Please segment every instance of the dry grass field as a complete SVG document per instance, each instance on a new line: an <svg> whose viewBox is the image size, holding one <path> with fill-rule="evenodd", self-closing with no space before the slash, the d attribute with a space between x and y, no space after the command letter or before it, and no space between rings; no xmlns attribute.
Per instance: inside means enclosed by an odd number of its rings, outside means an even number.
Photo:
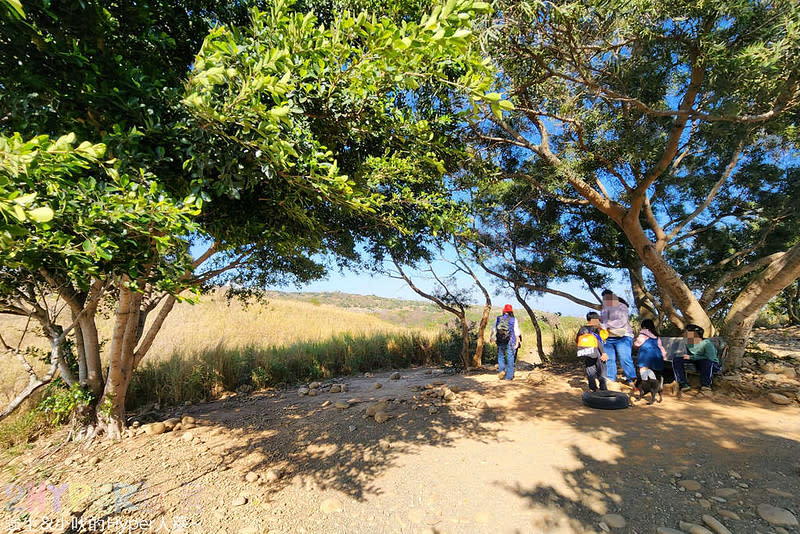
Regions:
<svg viewBox="0 0 800 534"><path fill-rule="evenodd" d="M346 333L356 336L375 334L392 334L410 331L406 327L383 320L371 314L332 305L272 296L267 302L245 305L238 301L228 302L222 292L203 296L197 304L182 303L175 306L154 343L146 361L155 362L171 358L176 354L188 356L212 349L234 349L242 347L280 347L307 341L318 342ZM13 392L21 389L27 380L27 376L17 361L8 361L0 370L0 402L8 401ZM0 330L5 341L14 347L18 344L26 325L26 319L0 315ZM49 346L32 323L22 342L22 348L35 348L46 352ZM114 326L110 319L101 319L98 324L101 340L109 340ZM37 371L43 371L47 364L33 357L32 362Z"/></svg>
<svg viewBox="0 0 800 534"><path fill-rule="evenodd" d="M171 356L174 352L190 354L213 348L231 349L247 346L280 347L306 341L319 342L344 333L358 336L378 333L385 334L404 332L406 328L358 311L353 311L323 303L313 303L274 297L263 303L254 303L246 306L238 301L228 302L220 292L202 298L200 303L176 305L155 342L147 359L156 360ZM111 325L103 325L103 331L110 330Z"/></svg>
<svg viewBox="0 0 800 534"><path fill-rule="evenodd" d="M267 293L265 301L246 304L236 300L228 301L222 290L204 296L195 304L179 303L169 316L144 362L134 374L126 403L131 410L148 403L176 404L216 398L224 392L245 388L265 388L377 369L404 368L415 365L457 361L461 343L445 325L453 318L430 303L335 293ZM27 383L27 376L19 362L9 357L0 369L0 403L6 404ZM6 428L18 426L11 434L24 436L31 429L37 429L44 423L30 411L46 392L41 391L27 406L0 426ZM28 356L36 371L45 371L48 347L35 325L31 325L21 344L21 348L39 351L38 357ZM543 323L546 351L567 344L575 318L564 318L561 329L554 333L548 323ZM16 346L26 326L25 319L0 316L0 330L6 343ZM113 326L110 316L97 321L102 344L111 338ZM527 352L533 351L533 330L527 317L521 317ZM476 306L470 313L471 319L478 320L480 311ZM495 357L490 348L484 359L490 361ZM0 442L4 431L0 427Z"/></svg>

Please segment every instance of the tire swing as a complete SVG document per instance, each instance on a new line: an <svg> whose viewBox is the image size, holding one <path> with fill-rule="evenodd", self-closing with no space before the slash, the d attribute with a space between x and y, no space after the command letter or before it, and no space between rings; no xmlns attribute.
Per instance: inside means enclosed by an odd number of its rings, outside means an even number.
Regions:
<svg viewBox="0 0 800 534"><path fill-rule="evenodd" d="M591 408L608 410L623 409L630 406L630 400L628 395L622 392L610 391L598 391L594 392L590 391L582 393L582 400L583 404Z"/></svg>

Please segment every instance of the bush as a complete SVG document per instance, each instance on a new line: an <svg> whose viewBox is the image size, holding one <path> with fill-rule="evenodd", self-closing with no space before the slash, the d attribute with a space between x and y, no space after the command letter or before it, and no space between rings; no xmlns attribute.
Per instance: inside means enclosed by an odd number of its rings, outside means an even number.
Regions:
<svg viewBox="0 0 800 534"><path fill-rule="evenodd" d="M463 341L461 325L457 318L447 322L442 337L441 347L443 360L456 368L463 368L462 351ZM469 333L469 352L473 355L477 347L477 323L473 321L468 321ZM496 363L496 350L493 358ZM486 364L485 354L483 360Z"/></svg>
<svg viewBox="0 0 800 534"><path fill-rule="evenodd" d="M576 349L575 338L577 334L577 330L568 332L560 329L553 330L553 343L550 356L550 360L554 362L572 362L576 361Z"/></svg>
<svg viewBox="0 0 800 534"><path fill-rule="evenodd" d="M42 400L37 409L48 416L53 426L63 424L69 421L74 422L76 418L82 417L84 409L92 403L93 396L90 392L84 389L77 383L73 384L69 389L63 387L63 383L59 380L53 382L48 389L49 394Z"/></svg>
<svg viewBox="0 0 800 534"><path fill-rule="evenodd" d="M179 404L188 401L214 398L224 391L233 391L246 384L260 389L380 369L399 368L440 362L454 355L460 364L460 333L459 329L458 352L454 353L452 334L432 336L416 333L364 335L341 334L325 341L309 341L281 347L259 347L251 346L228 349L221 345L192 354L174 353L167 359L154 362L148 361L134 372L126 398L126 409L133 409L146 403Z"/></svg>
<svg viewBox="0 0 800 534"><path fill-rule="evenodd" d="M788 323L788 319L786 315L780 313L770 307L768 307L761 310L754 324L754 327L777 328L783 326Z"/></svg>

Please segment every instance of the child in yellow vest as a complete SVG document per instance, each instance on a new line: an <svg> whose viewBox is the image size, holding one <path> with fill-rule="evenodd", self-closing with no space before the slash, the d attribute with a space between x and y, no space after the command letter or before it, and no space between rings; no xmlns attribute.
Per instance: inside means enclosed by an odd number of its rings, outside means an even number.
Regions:
<svg viewBox="0 0 800 534"><path fill-rule="evenodd" d="M576 337L577 356L583 358L589 387L591 391L597 391L597 381L599 381L599 389L603 391L607 390L606 371L606 363L608 359L604 347L603 330L600 324L600 315L596 312L589 312L586 316L587 324L580 328Z"/></svg>

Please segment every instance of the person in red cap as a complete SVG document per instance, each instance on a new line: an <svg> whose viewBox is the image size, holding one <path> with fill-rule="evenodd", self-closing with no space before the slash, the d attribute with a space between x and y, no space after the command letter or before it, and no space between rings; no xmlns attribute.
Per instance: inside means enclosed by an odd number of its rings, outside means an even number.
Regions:
<svg viewBox="0 0 800 534"><path fill-rule="evenodd" d="M513 380L516 350L518 349L521 338L521 332L513 313L513 309L510 304L506 304L503 309L503 314L497 317L493 328L490 335L490 342L496 342L498 350L498 376L500 379Z"/></svg>

